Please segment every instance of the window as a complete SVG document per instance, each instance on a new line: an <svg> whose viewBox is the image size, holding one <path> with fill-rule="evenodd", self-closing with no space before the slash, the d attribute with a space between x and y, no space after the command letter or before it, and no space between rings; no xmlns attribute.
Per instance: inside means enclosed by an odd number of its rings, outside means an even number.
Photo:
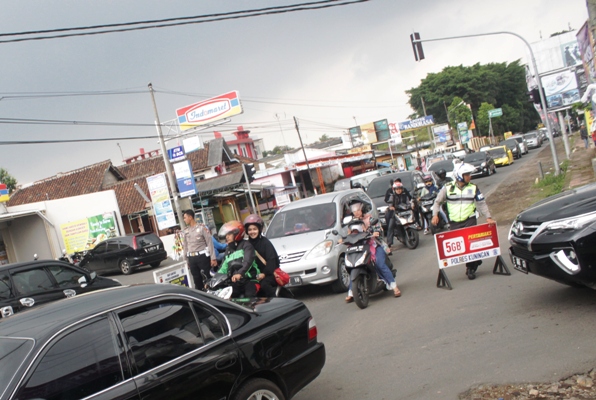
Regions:
<svg viewBox="0 0 596 400"><path fill-rule="evenodd" d="M48 268L56 280L60 288L66 288L71 287L78 284L79 278L84 276L84 274L74 269L63 266L50 266Z"/></svg>
<svg viewBox="0 0 596 400"><path fill-rule="evenodd" d="M106 244L106 253L115 252L119 251L119 246L118 241L114 240L108 240Z"/></svg>
<svg viewBox="0 0 596 400"><path fill-rule="evenodd" d="M124 312L119 315L136 363L139 373L147 371L196 349L205 343L194 315L188 303L179 301L168 301L170 300L141 306Z"/></svg>
<svg viewBox="0 0 596 400"><path fill-rule="evenodd" d="M93 248L92 253L97 254L102 254L106 252L107 251L106 247L107 243L105 242L100 243L100 244Z"/></svg>
<svg viewBox="0 0 596 400"><path fill-rule="evenodd" d="M201 306L194 304L193 308L198 318L202 336L204 339L205 345L209 343L225 336L225 330L220 320L212 313Z"/></svg>
<svg viewBox="0 0 596 400"><path fill-rule="evenodd" d="M37 398L48 400L72 400L84 398L121 382L123 378L118 349L115 342L116 333L111 329L108 318L103 318L67 334L55 342L44 355L25 385L16 396L19 400Z"/></svg>
<svg viewBox="0 0 596 400"><path fill-rule="evenodd" d="M11 283L10 278L7 272L2 272L4 273L0 273L0 300L6 300L13 297L12 291L12 287Z"/></svg>
<svg viewBox="0 0 596 400"><path fill-rule="evenodd" d="M13 279L15 283L15 286L21 295L22 295L47 291L53 289L53 284L46 272L44 268L40 268L23 271L13 273Z"/></svg>

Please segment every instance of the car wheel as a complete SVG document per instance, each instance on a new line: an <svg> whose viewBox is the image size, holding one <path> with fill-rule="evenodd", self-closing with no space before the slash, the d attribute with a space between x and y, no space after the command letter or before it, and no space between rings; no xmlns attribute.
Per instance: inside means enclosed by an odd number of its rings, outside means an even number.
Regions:
<svg viewBox="0 0 596 400"><path fill-rule="evenodd" d="M342 293L347 291L349 286L350 280L350 276L345 267L345 260L344 255L340 255L338 263L338 278L332 285L332 291L336 293Z"/></svg>
<svg viewBox="0 0 596 400"><path fill-rule="evenodd" d="M122 273L122 274L127 275L131 274L132 270L129 261L125 260L121 260L119 264L119 267Z"/></svg>
<svg viewBox="0 0 596 400"><path fill-rule="evenodd" d="M151 267L153 268L157 268L161 263L161 261L157 262L155 262L150 264Z"/></svg>
<svg viewBox="0 0 596 400"><path fill-rule="evenodd" d="M279 387L269 380L258 378L256 379L252 379L244 383L233 398L235 400L285 400L285 398Z"/></svg>

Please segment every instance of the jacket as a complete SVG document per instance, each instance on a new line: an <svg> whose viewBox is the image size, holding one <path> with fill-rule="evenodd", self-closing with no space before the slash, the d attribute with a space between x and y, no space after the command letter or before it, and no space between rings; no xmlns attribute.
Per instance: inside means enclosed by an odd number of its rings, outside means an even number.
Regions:
<svg viewBox="0 0 596 400"><path fill-rule="evenodd" d="M239 274L246 278L254 280L260 272L255 261L255 254L253 246L246 240L242 240L239 242L235 242L228 244L227 249L224 256L224 260L218 272L224 274Z"/></svg>
<svg viewBox="0 0 596 400"><path fill-rule="evenodd" d="M255 257L255 261L260 272L265 274L267 276L274 276L274 272L279 266L279 257L277 252L271 241L264 236L260 235L255 239L248 238L250 243L254 248L257 253L267 262L265 266L259 258L260 257Z"/></svg>
<svg viewBox="0 0 596 400"><path fill-rule="evenodd" d="M460 188L456 182L450 182L443 187L439 192L433 206L433 216L438 216L441 204L447 201L447 207L449 219L454 222L462 222L475 215L477 208L486 218L491 218L489 210L483 195L475 184L470 183Z"/></svg>

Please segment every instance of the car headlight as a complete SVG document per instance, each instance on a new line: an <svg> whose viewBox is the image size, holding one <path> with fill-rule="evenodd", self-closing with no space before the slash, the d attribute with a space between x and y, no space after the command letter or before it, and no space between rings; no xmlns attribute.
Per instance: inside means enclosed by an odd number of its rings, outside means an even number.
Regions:
<svg viewBox="0 0 596 400"><path fill-rule="evenodd" d="M310 259L320 257L325 255L329 253L333 247L333 241L331 240L325 240L314 247L308 254L305 258L306 260Z"/></svg>
<svg viewBox="0 0 596 400"><path fill-rule="evenodd" d="M593 212L569 218L552 221L547 224L546 229L549 230L577 230L582 229L586 226L596 221L596 212Z"/></svg>
<svg viewBox="0 0 596 400"><path fill-rule="evenodd" d="M486 162L483 162L481 165L481 167L485 167L486 166Z"/></svg>

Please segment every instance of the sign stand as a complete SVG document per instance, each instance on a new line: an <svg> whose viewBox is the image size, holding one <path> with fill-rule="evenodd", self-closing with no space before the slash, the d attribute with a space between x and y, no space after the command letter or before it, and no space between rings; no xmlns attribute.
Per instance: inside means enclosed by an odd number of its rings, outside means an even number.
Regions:
<svg viewBox="0 0 596 400"><path fill-rule="evenodd" d="M511 275L510 271L505 263L503 258L499 255L496 259L493 270L493 274L504 275Z"/></svg>
<svg viewBox="0 0 596 400"><path fill-rule="evenodd" d="M444 288L449 290L453 290L450 282L448 278L443 269L440 269L439 272L437 282L437 287L440 288Z"/></svg>

